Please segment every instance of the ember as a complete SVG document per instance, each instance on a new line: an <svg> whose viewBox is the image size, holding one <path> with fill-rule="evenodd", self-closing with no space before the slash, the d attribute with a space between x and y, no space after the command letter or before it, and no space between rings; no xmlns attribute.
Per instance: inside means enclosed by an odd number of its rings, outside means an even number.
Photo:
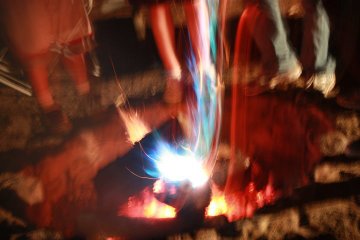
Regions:
<svg viewBox="0 0 360 240"><path fill-rule="evenodd" d="M213 195L210 203L206 211L206 215L210 217L222 215L226 215L227 214L229 209L224 195L221 195L217 196Z"/></svg>
<svg viewBox="0 0 360 240"><path fill-rule="evenodd" d="M130 197L127 204L120 209L118 213L119 215L123 215L134 218L174 218L176 215L175 208L168 205L157 200L154 195L150 188L145 188L141 193L135 196Z"/></svg>

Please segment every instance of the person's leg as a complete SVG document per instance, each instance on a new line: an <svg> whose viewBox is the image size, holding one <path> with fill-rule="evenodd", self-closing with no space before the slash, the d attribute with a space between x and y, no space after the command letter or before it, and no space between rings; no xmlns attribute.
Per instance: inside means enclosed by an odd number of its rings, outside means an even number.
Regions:
<svg viewBox="0 0 360 240"><path fill-rule="evenodd" d="M75 55L71 55L63 57L63 62L71 77L75 82L77 90L78 91L80 95L85 95L89 93L90 89L90 85L88 80L87 69L85 61L83 54L77 54Z"/></svg>
<svg viewBox="0 0 360 240"><path fill-rule="evenodd" d="M55 104L49 85L48 72L48 68L47 64L46 57L36 57L34 58L30 58L24 62L24 69L28 77L30 82L36 99L41 109L46 111L48 109L52 108Z"/></svg>
<svg viewBox="0 0 360 240"><path fill-rule="evenodd" d="M171 15L170 6L167 4L155 4L150 7L150 21L154 38L157 46L160 57L167 72L176 74L176 73L180 75L181 70L181 66L176 53L175 42L175 30Z"/></svg>
<svg viewBox="0 0 360 240"><path fill-rule="evenodd" d="M172 19L170 8L169 4L155 4L150 7L150 21L154 37L158 50L161 59L163 63L165 69L167 73L167 79L164 97L165 102L170 103L176 103L182 101L182 94L181 69L181 65L179 61L176 53L175 42L175 30Z"/></svg>
<svg viewBox="0 0 360 240"><path fill-rule="evenodd" d="M332 96L332 90L334 89L336 80L335 75L335 60L329 55L329 41L330 33L329 18L321 0L303 0L303 4L305 12L304 21L303 39L302 43L301 62L304 68L304 74L306 86L308 88L312 88L321 92L326 97Z"/></svg>
<svg viewBox="0 0 360 240"><path fill-rule="evenodd" d="M296 65L297 61L296 57L288 42L287 35L283 20L280 12L279 3L277 0L259 0L259 9L260 13L258 19L247 19L250 21L256 21L254 29L250 29L253 33L254 38L262 56L262 61L264 68L264 74L271 76L289 71Z"/></svg>
<svg viewBox="0 0 360 240"><path fill-rule="evenodd" d="M308 73L323 72L335 72L335 62L333 58L329 55L329 42L330 32L329 19L326 11L321 0L303 0L303 6L305 11L304 22L303 21L304 26L302 44L301 57L300 59L304 69L304 72Z"/></svg>
<svg viewBox="0 0 360 240"><path fill-rule="evenodd" d="M256 4L252 3L245 8L244 13L240 19L239 26L244 25L253 38L261 54L261 63L262 71L256 78L243 80L244 84L243 93L248 96L255 96L279 86L285 87L296 82L299 78L301 74L301 67L295 55L288 42L287 35L280 11L279 2L276 0L258 0ZM248 47L252 47L250 43Z"/></svg>
<svg viewBox="0 0 360 240"><path fill-rule="evenodd" d="M38 56L40 57L30 58L23 62L23 66L31 84L36 99L44 115L44 123L47 128L51 131L55 133L63 133L69 131L71 127L71 125L66 115L62 111L60 106L56 103L54 99L49 85L48 70L48 63L47 56Z"/></svg>

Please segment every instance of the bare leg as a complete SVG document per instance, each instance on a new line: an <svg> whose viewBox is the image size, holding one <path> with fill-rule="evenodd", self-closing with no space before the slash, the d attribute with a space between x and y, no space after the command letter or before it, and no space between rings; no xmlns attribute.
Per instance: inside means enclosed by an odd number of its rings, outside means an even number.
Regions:
<svg viewBox="0 0 360 240"><path fill-rule="evenodd" d="M44 124L52 131L58 133L63 133L68 131L72 127L66 115L62 112L60 107L55 102L49 86L48 69L48 63L45 57L40 57L36 59L32 58L30 62L25 62L24 64L28 77L30 81L37 101L41 109L45 115Z"/></svg>
<svg viewBox="0 0 360 240"><path fill-rule="evenodd" d="M175 38L174 27L171 14L170 7L168 4L157 4L150 7L150 20L155 41L162 61L166 70L172 75L181 75L181 66L176 53L175 46Z"/></svg>
<svg viewBox="0 0 360 240"><path fill-rule="evenodd" d="M49 87L48 72L47 65L45 59L31 59L30 62L32 63L25 63L25 65L26 71L32 86L37 101L40 107L44 110L50 109L55 103L50 89Z"/></svg>
<svg viewBox="0 0 360 240"><path fill-rule="evenodd" d="M183 95L183 88L181 80L181 67L175 48L175 38L174 25L172 19L170 8L169 4L157 4L150 7L150 16L152 29L154 36L155 41L157 45L158 51L167 72L166 86L163 98L166 103L173 104L181 102Z"/></svg>
<svg viewBox="0 0 360 240"><path fill-rule="evenodd" d="M77 55L67 56L63 58L63 61L68 71L72 78L75 82L77 90L78 90L79 94L84 95L89 93L90 89L90 85L88 79L85 61L84 57L81 53Z"/></svg>

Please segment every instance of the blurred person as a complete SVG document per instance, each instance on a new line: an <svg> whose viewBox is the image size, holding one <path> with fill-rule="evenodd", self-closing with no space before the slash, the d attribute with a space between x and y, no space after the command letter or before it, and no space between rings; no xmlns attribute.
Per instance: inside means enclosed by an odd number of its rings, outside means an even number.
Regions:
<svg viewBox="0 0 360 240"><path fill-rule="evenodd" d="M148 4L149 6L150 23L159 54L166 72L166 85L163 98L166 103L173 104L181 102L183 97L183 81L184 79L182 65L176 52L175 37L175 29L171 13L170 1L152 1L130 0L131 3L136 5L143 4ZM198 66L201 65L202 69L207 69L211 67L210 54L209 31L209 19L206 1L202 0L190 0L188 1L181 1L183 4L186 17L186 21L191 41L192 46Z"/></svg>
<svg viewBox="0 0 360 240"><path fill-rule="evenodd" d="M181 101L183 96L183 76L181 64L176 54L174 36L174 25L172 21L170 7L168 3L164 3L160 4L155 4L150 7L151 26L161 59L168 74L166 81L166 86L164 94L164 101L168 103L176 103ZM210 57L209 34L208 30L209 26L206 2L202 0L193 0L195 1L183 3L186 16L187 25L197 64L201 64L204 69L210 67Z"/></svg>
<svg viewBox="0 0 360 240"><path fill-rule="evenodd" d="M74 80L78 93L81 95L89 94L90 88L84 56L84 52L91 48L91 42L92 30L83 1L79 0L75 1L71 0L30 0L26 1L16 0L5 0L1 2L2 16L5 32L9 47L23 68L30 82L37 101L41 109L45 115L45 122L51 130L62 131L66 131L70 129L71 125L66 115L62 112L61 108L55 101L49 85L49 71L55 61L60 58L70 76Z"/></svg>
<svg viewBox="0 0 360 240"><path fill-rule="evenodd" d="M299 59L290 45L288 38L285 25L281 15L279 1L275 0L255 0L248 4L244 12L244 16L247 26L255 26L250 30L259 49L261 54L263 69L262 75L260 79L251 83L247 87L249 94L256 95L268 89L271 89L280 84L291 84L298 80L301 74L303 82L305 88L319 91L326 97L330 96L335 86L335 70L336 64L334 59L329 52L329 43L330 33L329 18L321 0L301 0L302 6L304 10L303 23L303 32L301 52Z"/></svg>

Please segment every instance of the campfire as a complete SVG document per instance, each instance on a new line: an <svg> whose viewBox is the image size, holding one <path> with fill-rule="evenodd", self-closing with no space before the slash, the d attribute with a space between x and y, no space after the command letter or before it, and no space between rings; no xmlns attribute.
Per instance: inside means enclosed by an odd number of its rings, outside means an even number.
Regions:
<svg viewBox="0 0 360 240"><path fill-rule="evenodd" d="M48 140L53 147L38 156L36 143L33 165L22 170L14 160L10 152L8 161L3 161L10 172L2 175L0 179L1 186L6 194L11 190L11 197L6 196L6 202L12 202L12 197L18 201L13 204L25 205L24 215L37 227L50 227L48 240L77 233L111 240L126 239L281 239L360 239L360 168L359 159L344 156L346 144L360 137L360 121L357 113L347 113L334 107L334 101L298 89L274 90L256 97L244 96L240 90L240 82L251 75L247 68L250 63L237 58L240 69L227 69L223 64L222 39L216 39L215 34L222 35L220 26L211 26L211 58L197 62L189 47L184 70L186 76L185 99L180 106L169 106L159 102L142 107L127 105L126 92L121 92L121 100L117 106L113 105L94 117L93 122L81 127L83 119L75 119L77 129L72 134ZM0 215L6 217L2 224L15 223L15 227L11 227L15 237L27 237L32 234L46 234L31 226L0 208ZM247 54L251 52L251 46L237 46L235 52L239 53L245 48ZM212 16L213 24L222 16ZM23 141L27 148L32 139ZM246 34L241 39L250 44ZM133 80L130 76L131 87L136 88ZM10 102L18 101L19 96L15 96ZM4 122L19 123L3 118ZM225 93L225 76L228 85ZM15 143L20 138L15 134Z"/></svg>

